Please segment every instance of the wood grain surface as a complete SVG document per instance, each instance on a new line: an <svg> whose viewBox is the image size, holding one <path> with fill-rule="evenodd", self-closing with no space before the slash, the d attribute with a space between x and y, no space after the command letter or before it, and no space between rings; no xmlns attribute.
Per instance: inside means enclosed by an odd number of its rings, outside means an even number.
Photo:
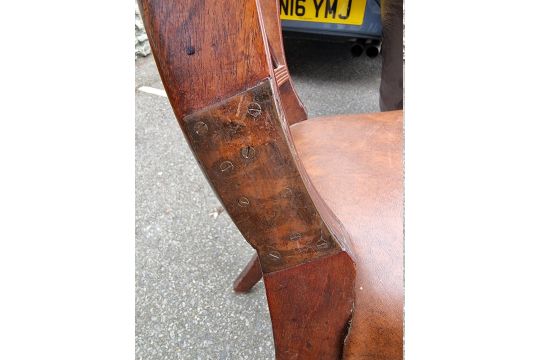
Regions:
<svg viewBox="0 0 540 360"><path fill-rule="evenodd" d="M193 150L209 181L232 219L244 237L258 252L262 268L265 273L282 269L339 252L341 248L323 221L309 194L299 173L282 127L286 126L278 114L270 81L266 80L255 87L231 98L185 117L182 122Z"/></svg>
<svg viewBox="0 0 540 360"><path fill-rule="evenodd" d="M271 70L267 61L265 48L255 0L235 2L233 7L229 1L171 0L138 0L139 5L156 63L166 91L177 118L181 119L188 114L246 90L269 76Z"/></svg>
<svg viewBox="0 0 540 360"><path fill-rule="evenodd" d="M353 309L353 299L352 295L354 284L354 265L348 254L341 252L335 255L314 261L288 269L264 275L267 296L272 322L276 355L276 359L283 360L319 359L330 360L342 359L343 345L348 332L348 325Z"/></svg>
<svg viewBox="0 0 540 360"><path fill-rule="evenodd" d="M307 114L296 93L286 65L278 13L278 3L274 0L249 0L238 2L187 0L138 0L152 49L165 89L179 123L202 170L233 221L247 241L256 249L264 278L278 359L338 359L344 356L351 359L400 359L402 355L402 184L402 133L401 114L374 114L358 118L338 116L321 121L305 121ZM259 276L255 259L250 264L237 284L241 290L248 288Z"/></svg>
<svg viewBox="0 0 540 360"><path fill-rule="evenodd" d="M263 276L257 253L255 253L241 273L238 276L234 282L233 288L235 292L242 293L248 292Z"/></svg>

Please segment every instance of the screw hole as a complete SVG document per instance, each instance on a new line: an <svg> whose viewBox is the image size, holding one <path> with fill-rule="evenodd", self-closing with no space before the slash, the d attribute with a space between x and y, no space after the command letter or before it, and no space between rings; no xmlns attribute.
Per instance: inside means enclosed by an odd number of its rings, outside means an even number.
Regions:
<svg viewBox="0 0 540 360"><path fill-rule="evenodd" d="M255 154L255 150L252 146L248 146L241 149L241 153L242 157L246 159L250 159L254 158Z"/></svg>
<svg viewBox="0 0 540 360"><path fill-rule="evenodd" d="M243 197L240 197L238 201L238 205L242 207L247 207L250 203L249 199L247 197L241 196Z"/></svg>

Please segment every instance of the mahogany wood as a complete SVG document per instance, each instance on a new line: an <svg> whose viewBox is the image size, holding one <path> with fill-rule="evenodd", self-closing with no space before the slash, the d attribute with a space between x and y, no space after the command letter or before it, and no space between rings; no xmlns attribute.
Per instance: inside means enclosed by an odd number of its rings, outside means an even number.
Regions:
<svg viewBox="0 0 540 360"><path fill-rule="evenodd" d="M203 171L234 222L246 239L257 251L264 278L278 359L339 359L342 355L348 358L399 359L402 329L401 243L397 231L402 212L384 212L380 200L390 197L399 205L401 161L393 154L401 145L397 132L377 115L362 118L353 137L352 132L341 141L319 126L311 132L312 121L304 121L307 115L296 94L286 66L276 2L268 0L247 0L234 3L205 0L138 0L159 72L177 119ZM255 260L238 281L246 289L257 277ZM349 123L328 120L330 130L339 128L347 134ZM343 182L325 175L331 171L344 170ZM309 151L308 143L325 149L324 154ZM351 328L346 330L350 318Z"/></svg>
<svg viewBox="0 0 540 360"><path fill-rule="evenodd" d="M238 276L234 283L233 288L235 292L242 293L248 292L262 277L262 272L257 253L256 252L243 270Z"/></svg>
<svg viewBox="0 0 540 360"><path fill-rule="evenodd" d="M306 109L298 96L291 78L288 71L283 44L281 25L279 18L279 10L277 0L259 0L262 15L264 30L267 39L275 75L278 85L278 91L283 105L282 107L285 113L285 117L289 125L305 120L308 118Z"/></svg>
<svg viewBox="0 0 540 360"><path fill-rule="evenodd" d="M342 359L343 344L348 332L348 324L353 308L353 299L348 295L353 291L354 281L349 274L354 271L354 265L347 253L341 252L333 256L320 259L288 269L264 275L264 279L272 323L277 359L284 360L309 359Z"/></svg>
<svg viewBox="0 0 540 360"><path fill-rule="evenodd" d="M258 252L263 272L276 271L339 252L341 247L320 216L297 169L279 118L270 82L268 80L236 96L185 117L181 123L199 163L205 170L207 177L224 206L240 231L246 239Z"/></svg>
<svg viewBox="0 0 540 360"><path fill-rule="evenodd" d="M157 66L170 102L178 119L182 119L186 115L246 90L269 76L270 72L255 0L239 1L232 5L227 1L184 0L180 1L166 0L138 0L145 27Z"/></svg>

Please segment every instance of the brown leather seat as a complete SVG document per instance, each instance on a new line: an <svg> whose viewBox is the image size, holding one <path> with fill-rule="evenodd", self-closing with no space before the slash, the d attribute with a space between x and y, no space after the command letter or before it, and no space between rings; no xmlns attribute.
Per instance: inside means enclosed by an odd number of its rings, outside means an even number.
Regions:
<svg viewBox="0 0 540 360"><path fill-rule="evenodd" d="M259 268L256 276L249 276L247 290L263 275L272 324L277 359L341 359L375 359L396 360L402 358L403 279L402 222L402 129L401 112L343 116L309 120L288 73L282 44L278 0L250 0L232 8L227 2L190 0L140 0L151 45L167 94L180 125L204 173L229 214L246 240L257 250L257 261L251 261L249 268ZM303 166L298 166L289 136L289 128ZM349 234L348 238L329 209L340 219ZM208 13L216 14L214 22L205 21ZM352 311L351 327L346 329Z"/></svg>
<svg viewBox="0 0 540 360"><path fill-rule="evenodd" d="M382 113L339 116L312 119L294 124L290 128L299 157L318 192L344 225L351 237L350 252L356 261L355 307L351 326L344 350L344 359L402 359L403 355L403 156L403 137L402 110Z"/></svg>

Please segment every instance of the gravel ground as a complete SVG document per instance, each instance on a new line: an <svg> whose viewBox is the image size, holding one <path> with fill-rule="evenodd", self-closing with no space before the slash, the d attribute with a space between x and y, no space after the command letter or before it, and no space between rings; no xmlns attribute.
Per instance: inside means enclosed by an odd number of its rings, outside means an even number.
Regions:
<svg viewBox="0 0 540 360"><path fill-rule="evenodd" d="M264 286L259 282L249 294L237 295L232 290L232 282L250 258L253 251L224 212L193 158L166 98L137 91L140 85L163 89L153 58L150 56L136 60L136 225L136 358L147 360L187 359L274 359L274 353L270 319L266 304ZM381 58L352 58L346 44L287 39L286 49L290 72L300 95L311 117L332 114L378 111L378 92Z"/></svg>

